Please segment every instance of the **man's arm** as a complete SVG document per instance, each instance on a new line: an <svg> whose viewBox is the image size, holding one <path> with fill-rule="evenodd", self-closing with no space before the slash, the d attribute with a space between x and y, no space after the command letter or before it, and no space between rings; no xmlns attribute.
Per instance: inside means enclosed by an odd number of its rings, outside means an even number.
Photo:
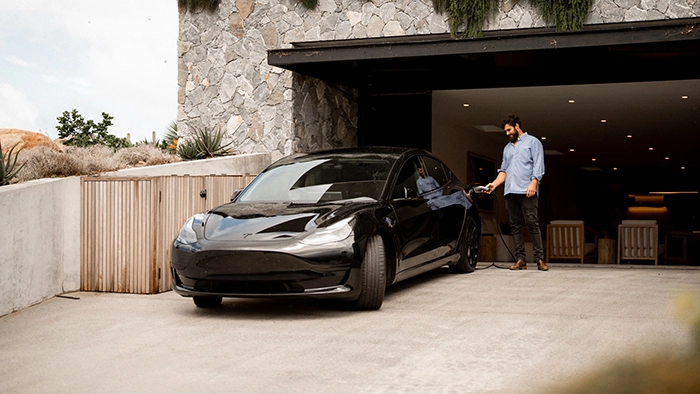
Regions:
<svg viewBox="0 0 700 394"><path fill-rule="evenodd" d="M502 172L499 172L495 180L492 182L486 185L486 186L489 190L489 194L505 182L506 176L506 175L505 171L500 171Z"/></svg>
<svg viewBox="0 0 700 394"><path fill-rule="evenodd" d="M542 178L544 174L545 169L544 164L544 157L543 146L539 140L535 139L536 143L532 144L531 152L533 160L533 172L531 178L530 184L529 184L526 192L526 196L529 197L536 195L538 185Z"/></svg>

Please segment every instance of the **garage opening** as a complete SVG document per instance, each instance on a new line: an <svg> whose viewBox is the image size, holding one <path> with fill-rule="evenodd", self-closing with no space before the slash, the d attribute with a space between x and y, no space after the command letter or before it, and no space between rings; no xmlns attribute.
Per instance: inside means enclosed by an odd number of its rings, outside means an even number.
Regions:
<svg viewBox="0 0 700 394"><path fill-rule="evenodd" d="M428 149L442 158L464 182L475 182L474 158L498 167L502 150L507 141L500 127L500 120L510 112L521 116L524 130L542 139L546 152L546 174L541 188L540 209L542 229L553 220L581 219L598 239L617 239L622 220L649 220L658 223L660 264L681 265L700 265L699 177L700 157L694 153L700 134L700 30L693 19L588 26L581 32L557 33L549 29L486 32L482 38L457 40L441 35L304 43L292 49L269 51L270 64L358 90L358 144L363 145L401 145ZM492 214L498 223L505 221L505 212L496 201Z"/></svg>

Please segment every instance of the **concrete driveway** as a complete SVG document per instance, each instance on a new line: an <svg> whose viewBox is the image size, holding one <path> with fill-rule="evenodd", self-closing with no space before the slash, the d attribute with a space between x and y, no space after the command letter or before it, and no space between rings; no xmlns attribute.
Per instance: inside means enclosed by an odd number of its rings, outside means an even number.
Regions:
<svg viewBox="0 0 700 394"><path fill-rule="evenodd" d="M389 287L383 308L376 312L354 312L333 301L225 299L221 309L198 310L190 300L169 292L156 295L73 293L0 318L0 393L171 393L175 392L244 393L540 393L594 368L604 368L618 358L658 352L680 352L691 343L690 328L673 314L672 303L680 293L700 290L700 269L625 268L591 265L552 265L550 272L505 270L492 267L465 275L455 275L444 269Z"/></svg>

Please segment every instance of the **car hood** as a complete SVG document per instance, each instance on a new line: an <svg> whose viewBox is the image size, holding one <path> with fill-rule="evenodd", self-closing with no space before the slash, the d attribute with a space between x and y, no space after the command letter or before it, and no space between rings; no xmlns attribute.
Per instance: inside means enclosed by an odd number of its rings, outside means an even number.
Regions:
<svg viewBox="0 0 700 394"><path fill-rule="evenodd" d="M229 203L216 208L208 213L205 223L204 236L207 240L218 241L229 241L244 240L248 241L261 240L277 240L294 237L313 230L326 222L335 222L335 219L349 216L358 208L350 206L355 204L307 204L269 203L260 204L250 203Z"/></svg>

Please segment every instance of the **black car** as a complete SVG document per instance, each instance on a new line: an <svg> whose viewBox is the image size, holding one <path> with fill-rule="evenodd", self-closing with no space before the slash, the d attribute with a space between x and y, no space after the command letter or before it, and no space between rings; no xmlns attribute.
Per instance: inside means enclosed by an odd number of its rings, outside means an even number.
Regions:
<svg viewBox="0 0 700 394"><path fill-rule="evenodd" d="M364 310L379 309L382 304L386 286L445 265L457 273L471 272L476 268L481 222L472 189L466 189L440 160L423 150L401 148L376 147L343 149L288 156L270 165L228 203L189 218L172 245L172 286L181 296L191 296L198 307L218 306L224 297L263 297L296 296L329 297L352 301L355 308Z"/></svg>

